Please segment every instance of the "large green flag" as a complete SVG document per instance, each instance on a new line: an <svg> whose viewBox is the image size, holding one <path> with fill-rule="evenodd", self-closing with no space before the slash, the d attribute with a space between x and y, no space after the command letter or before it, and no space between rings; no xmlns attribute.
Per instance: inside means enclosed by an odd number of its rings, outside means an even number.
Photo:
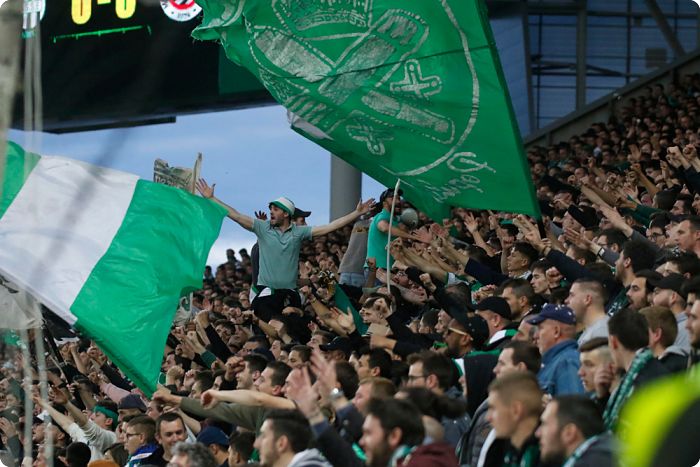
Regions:
<svg viewBox="0 0 700 467"><path fill-rule="evenodd" d="M254 72L276 100L288 109L293 128L387 186L393 186L399 177L407 198L435 219L443 218L451 206L494 209L537 215L538 210L521 142L483 2L475 0L196 0L204 9L203 23L192 33L195 38L221 41L228 58Z"/></svg>

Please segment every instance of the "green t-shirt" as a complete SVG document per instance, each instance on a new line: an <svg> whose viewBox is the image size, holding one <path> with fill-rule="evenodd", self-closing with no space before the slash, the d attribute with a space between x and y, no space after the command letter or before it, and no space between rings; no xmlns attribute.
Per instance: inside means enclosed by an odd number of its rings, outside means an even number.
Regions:
<svg viewBox="0 0 700 467"><path fill-rule="evenodd" d="M369 229L367 249L367 258L374 257L376 261L377 268L387 269L387 241L389 236L388 233L381 232L378 228L378 224L382 221L386 221L388 224L390 217L390 212L383 210L374 217ZM399 221L395 216L391 226L397 226ZM393 257L390 260L393 265Z"/></svg>
<svg viewBox="0 0 700 467"><path fill-rule="evenodd" d="M272 289L295 289L297 285L299 253L302 241L312 239L312 226L298 226L293 224L283 232L279 229L271 226L269 221L263 221L255 219L253 225L253 231L258 238L259 250L259 262L258 285L266 286Z"/></svg>

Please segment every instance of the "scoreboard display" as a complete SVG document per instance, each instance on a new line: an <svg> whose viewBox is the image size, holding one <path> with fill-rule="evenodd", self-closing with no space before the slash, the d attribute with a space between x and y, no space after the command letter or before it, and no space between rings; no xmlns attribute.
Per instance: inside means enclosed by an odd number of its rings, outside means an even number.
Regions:
<svg viewBox="0 0 700 467"><path fill-rule="evenodd" d="M42 67L44 130L55 132L79 131L94 128L135 125L141 123L167 120L179 115L262 105L272 103L272 98L252 74L229 61L217 43L196 41L189 35L201 20L201 8L192 0L27 0L24 7L23 38L40 37L42 49ZM15 105L14 127L20 128L23 123L20 95Z"/></svg>

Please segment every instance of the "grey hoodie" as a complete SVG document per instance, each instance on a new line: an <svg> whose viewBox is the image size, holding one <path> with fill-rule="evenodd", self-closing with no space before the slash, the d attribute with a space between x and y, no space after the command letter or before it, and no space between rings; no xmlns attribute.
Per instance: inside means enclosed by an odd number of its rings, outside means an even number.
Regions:
<svg viewBox="0 0 700 467"><path fill-rule="evenodd" d="M307 449L296 454L293 458L288 467L333 467L317 449Z"/></svg>

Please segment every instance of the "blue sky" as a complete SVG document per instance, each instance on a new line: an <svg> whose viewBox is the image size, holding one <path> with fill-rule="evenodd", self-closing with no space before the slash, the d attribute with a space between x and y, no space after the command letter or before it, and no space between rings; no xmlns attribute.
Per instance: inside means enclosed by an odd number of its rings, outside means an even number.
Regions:
<svg viewBox="0 0 700 467"><path fill-rule="evenodd" d="M315 225L328 222L330 187L330 157L327 151L290 130L285 109L280 106L268 106L259 108L179 117L176 123L58 135L45 133L38 136L39 147L32 147L26 133L11 130L10 139L41 154L69 157L133 173L145 179L152 179L153 161L159 157L174 165L192 167L198 151L203 154L203 177L210 183L216 183L216 193L218 197L242 212L252 215L255 210L267 209L268 202L279 196L288 196L302 209L313 211L308 223ZM210 254L208 264L216 265L224 261L226 248L250 248L255 241L254 236L227 219ZM363 176L363 198L377 197L384 187L367 176Z"/></svg>

